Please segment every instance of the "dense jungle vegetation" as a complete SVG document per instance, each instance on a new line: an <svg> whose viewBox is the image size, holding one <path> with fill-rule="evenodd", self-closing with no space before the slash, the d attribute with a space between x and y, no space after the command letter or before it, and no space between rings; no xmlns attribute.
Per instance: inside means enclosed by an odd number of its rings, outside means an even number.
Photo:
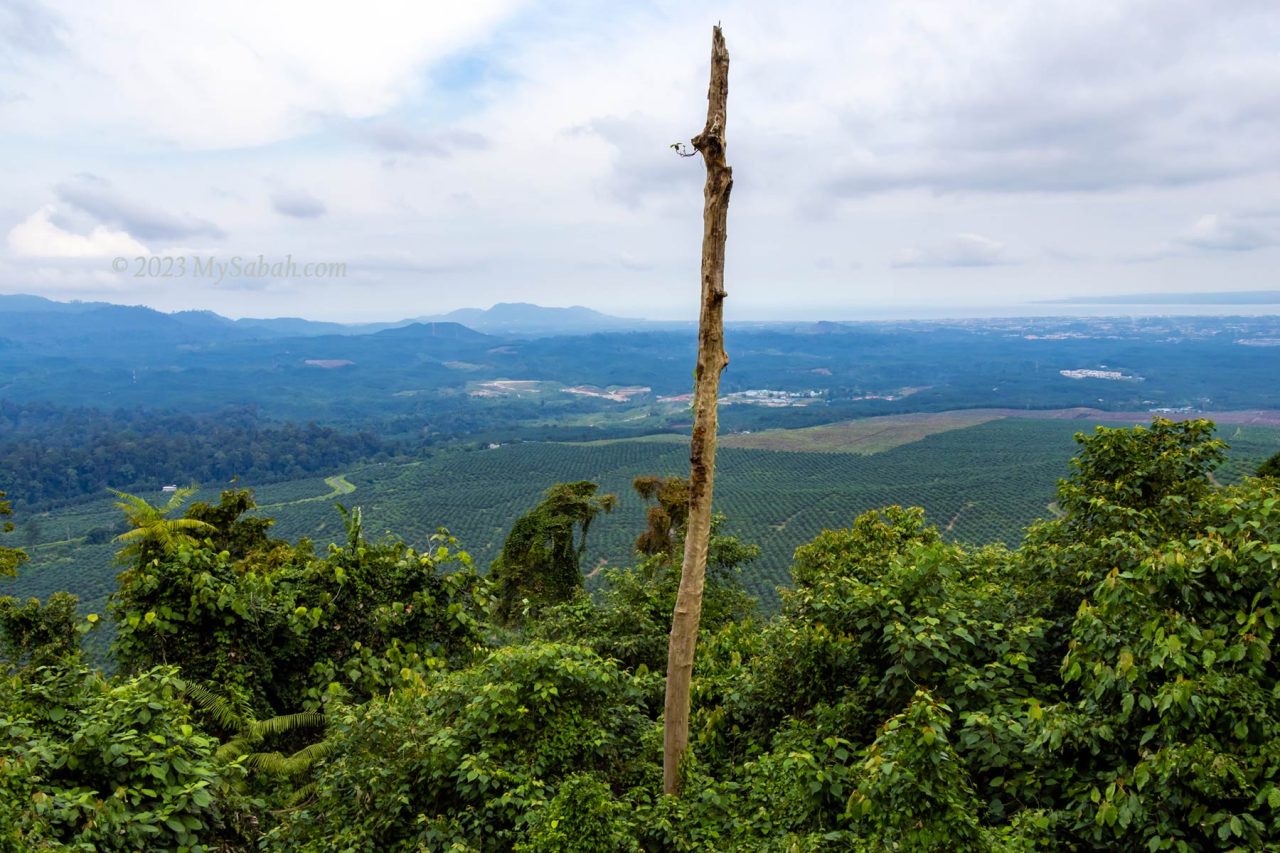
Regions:
<svg viewBox="0 0 1280 853"><path fill-rule="evenodd" d="M1258 850L1280 845L1280 678L1275 656L1280 587L1280 490L1274 460L1232 486L1212 477L1226 453L1206 420L1081 434L1079 451L1056 493L1057 516L1031 525L1016 548L948 543L920 509L892 505L865 512L796 549L779 615L763 620L737 579L758 549L723 533L715 537L693 688L692 748L681 799L660 795L663 668L683 530L679 481L655 476L634 484L650 511L630 567L607 569L594 596L584 592L581 560L588 531L616 502L588 481L557 485L517 521L488 573L442 531L423 549L366 534L360 509L347 511L343 539L325 547L276 539L247 491L227 490L219 500L158 506L121 492L120 576L107 613L78 617L72 596L0 601L6 685L0 692L0 849L167 850L966 850ZM110 619L117 671L109 676L85 664L80 644ZM0 549L0 571L12 572L25 555Z"/></svg>
<svg viewBox="0 0 1280 853"><path fill-rule="evenodd" d="M339 468L356 461L389 459L393 448L368 432L347 433L312 423L266 423L252 407L235 407L203 414L135 409L106 412L91 408L70 409L43 403L20 404L0 399L0 487L29 508L51 506L103 495L111 487L166 483L179 476L186 482L225 482L237 478L260 482L294 479Z"/></svg>

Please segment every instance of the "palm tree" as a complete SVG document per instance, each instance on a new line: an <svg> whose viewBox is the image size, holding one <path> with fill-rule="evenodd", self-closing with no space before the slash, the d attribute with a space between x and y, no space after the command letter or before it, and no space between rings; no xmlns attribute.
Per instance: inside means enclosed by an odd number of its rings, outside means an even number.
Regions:
<svg viewBox="0 0 1280 853"><path fill-rule="evenodd" d="M334 741L327 739L327 718L321 713L307 711L259 719L246 707L225 698L207 687L191 683L185 686L184 694L190 703L209 717L215 727L226 733L214 757L223 763L241 759L249 770L269 776L297 781L308 774L318 762L332 754ZM308 738L318 732L320 738L287 755L277 751L264 751L260 749L269 740ZM309 797L315 786L313 781L298 787L290 798L290 804L294 805Z"/></svg>
<svg viewBox="0 0 1280 853"><path fill-rule="evenodd" d="M213 532L215 528L207 522L185 517L169 518L196 490L193 486L176 490L164 506L154 506L143 498L113 489L112 493L119 499L115 504L124 514L132 529L116 537L115 541L126 543L116 557L122 562L137 561L141 563L176 552L181 544L196 544L196 534Z"/></svg>

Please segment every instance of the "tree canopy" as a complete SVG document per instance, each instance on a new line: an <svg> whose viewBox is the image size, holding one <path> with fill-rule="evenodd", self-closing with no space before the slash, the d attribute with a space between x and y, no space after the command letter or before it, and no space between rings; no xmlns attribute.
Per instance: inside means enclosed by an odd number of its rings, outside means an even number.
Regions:
<svg viewBox="0 0 1280 853"><path fill-rule="evenodd" d="M27 555L22 550L0 546L0 577L14 575L21 564L27 559ZM0 520L0 533L7 533L14 530L14 524L7 518L12 515L11 503L7 500L4 492L0 490Z"/></svg>
<svg viewBox="0 0 1280 853"><path fill-rule="evenodd" d="M1280 451L1270 457L1261 464L1256 473L1260 477L1280 478Z"/></svg>
<svg viewBox="0 0 1280 853"><path fill-rule="evenodd" d="M534 574L480 575L445 532L416 548L391 537L371 542L356 508L345 513L345 538L324 548L273 540L249 493L228 491L217 504L189 506L185 514L209 527L126 540L119 589L111 605L116 672L96 672L80 658L78 639L102 621L77 614L71 597L0 602L0 850L655 850L950 851L1275 849L1280 838L1280 672L1274 664L1280 588L1280 483L1264 476L1221 487L1210 476L1223 448L1207 422L1081 434L1079 455L1057 493L1062 515L1033 525L1018 549L952 542L916 508L892 506L865 512L798 549L780 615L762 621L733 584L734 569L753 552L717 524L692 689L690 759L681 767L684 797L663 796L661 720L666 621L677 583L674 562L640 548L635 566L605 570L593 595L555 566L561 585L520 586L520 601L540 596L517 623L503 614L502 595ZM549 489L541 533L522 527L511 554L565 557L579 551L582 522L606 507L589 482ZM175 510L125 503L140 530L176 520ZM663 535L676 546L678 523Z"/></svg>

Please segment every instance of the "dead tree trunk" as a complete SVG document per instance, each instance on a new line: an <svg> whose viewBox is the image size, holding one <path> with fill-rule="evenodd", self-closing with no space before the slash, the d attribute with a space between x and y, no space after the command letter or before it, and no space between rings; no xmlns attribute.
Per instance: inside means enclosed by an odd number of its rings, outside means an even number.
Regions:
<svg viewBox="0 0 1280 853"><path fill-rule="evenodd" d="M664 792L678 795L680 791L680 765L688 745L691 677L702 603L710 531L717 432L717 408L720 374L728 362L724 347L723 327L724 271L728 203L732 186L732 171L725 160L725 130L729 57L721 30L717 25L713 31L708 112L704 130L691 140L693 148L702 154L707 172L704 193L704 229L701 266L701 302L697 364L695 373L694 416L690 453L689 513L681 578L675 605L669 646L664 723Z"/></svg>

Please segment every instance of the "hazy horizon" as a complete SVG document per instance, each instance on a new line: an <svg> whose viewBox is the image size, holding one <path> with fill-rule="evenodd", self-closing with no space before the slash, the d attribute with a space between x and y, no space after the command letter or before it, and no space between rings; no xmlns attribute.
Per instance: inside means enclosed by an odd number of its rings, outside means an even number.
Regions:
<svg viewBox="0 0 1280 853"><path fill-rule="evenodd" d="M551 4L534 0L488 0L443 7L393 1L351 12L294 2L174 6L128 0L102 8L58 0L0 4L0 112L5 190L0 202L0 290L253 316L297 315L362 322L509 301L588 305L619 316L682 318L696 310L703 168L669 149L699 131L704 119L710 25L722 21L731 57L727 155L735 170L726 271L731 319L980 313L1023 301L1111 294L1276 288L1280 256L1280 53L1280 8L1273 3L1059 2L798 2L781 7L754 0L723 10L713 3ZM258 257L343 267L341 276L214 275L191 268L206 261ZM186 265L176 278L145 265Z"/></svg>
<svg viewBox="0 0 1280 853"><path fill-rule="evenodd" d="M861 315L839 315L833 311L799 312L787 315L755 316L731 312L725 322L755 324L828 321L845 323L870 322L1061 318L1129 318L1186 316L1191 317L1255 317L1280 316L1280 301L1251 303L1173 302L1110 302L1088 303L1034 301L1000 304L913 306L871 305L863 307ZM307 312L303 310L289 314L264 315L249 313L214 312L231 319L273 319L296 318L317 322L334 322L358 325L400 322L417 318L442 316L452 312L429 314L404 313L393 317L390 313L358 319ZM637 314L614 314L589 305L545 305L528 302L542 308L586 308L620 320L673 324L696 324L696 315L667 317ZM121 302L109 300L73 299L59 302L100 302L149 308L165 313L214 310L201 306L167 309L142 302ZM467 305L465 309L489 310L502 302L488 305ZM1 296L40 296L32 293L13 292Z"/></svg>

